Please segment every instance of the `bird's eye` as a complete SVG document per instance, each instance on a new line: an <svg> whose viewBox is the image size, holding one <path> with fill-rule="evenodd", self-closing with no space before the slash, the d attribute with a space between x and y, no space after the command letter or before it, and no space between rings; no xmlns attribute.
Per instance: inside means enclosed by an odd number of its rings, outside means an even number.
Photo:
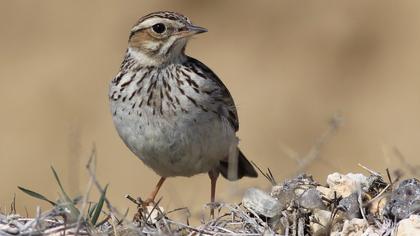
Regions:
<svg viewBox="0 0 420 236"><path fill-rule="evenodd" d="M158 23L152 26L153 31L159 34L163 33L164 31L165 33L166 27L163 23Z"/></svg>

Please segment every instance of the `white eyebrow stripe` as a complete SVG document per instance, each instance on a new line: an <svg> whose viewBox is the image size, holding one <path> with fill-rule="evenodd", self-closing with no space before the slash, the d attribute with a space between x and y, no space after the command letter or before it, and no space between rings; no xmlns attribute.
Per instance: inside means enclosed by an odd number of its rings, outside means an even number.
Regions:
<svg viewBox="0 0 420 236"><path fill-rule="evenodd" d="M143 29L148 28L158 23L164 23L172 25L182 26L182 23L180 23L176 21L160 17L152 17L150 18L145 20L141 22L137 25L132 28L131 32L135 32Z"/></svg>
<svg viewBox="0 0 420 236"><path fill-rule="evenodd" d="M163 18L157 17L153 17L148 19L147 19L143 21L134 27L133 27L131 31L133 32L136 31L146 28L148 28L154 25L154 24L161 23L169 22L169 20Z"/></svg>

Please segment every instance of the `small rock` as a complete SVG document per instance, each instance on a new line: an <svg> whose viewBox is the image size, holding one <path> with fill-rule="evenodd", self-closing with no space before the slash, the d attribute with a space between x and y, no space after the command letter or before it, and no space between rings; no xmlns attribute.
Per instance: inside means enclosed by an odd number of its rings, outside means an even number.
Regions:
<svg viewBox="0 0 420 236"><path fill-rule="evenodd" d="M337 192L338 197L339 196L346 197L355 192L359 189L361 188L365 188L368 184L368 178L365 176L361 174L356 174L350 173L346 175L341 174L337 173L334 173L327 176L327 183L331 190Z"/></svg>
<svg viewBox="0 0 420 236"><path fill-rule="evenodd" d="M373 225L369 225L367 229L366 229L362 235L363 236L382 236L386 234L382 231L384 230L379 229Z"/></svg>
<svg viewBox="0 0 420 236"><path fill-rule="evenodd" d="M323 196L331 200L332 199L334 199L334 191L329 188L322 186L317 186L316 188L321 194Z"/></svg>
<svg viewBox="0 0 420 236"><path fill-rule="evenodd" d="M386 205L384 214L389 217L398 221L399 220L409 217L413 213L420 211L420 181L414 178L402 181L396 189L392 192L390 200Z"/></svg>
<svg viewBox="0 0 420 236"><path fill-rule="evenodd" d="M388 199L387 197L381 197L370 203L369 209L369 213L373 215L378 217L383 216L385 207L387 203Z"/></svg>
<svg viewBox="0 0 420 236"><path fill-rule="evenodd" d="M369 183L369 178L366 176L362 174L358 173L354 174L355 173L348 173L346 176L351 179L353 180L359 185L363 188L367 187Z"/></svg>
<svg viewBox="0 0 420 236"><path fill-rule="evenodd" d="M13 227L7 224L0 224L0 235L2 235L1 231L6 232L4 233L15 235L19 234L19 229L18 229L15 227Z"/></svg>
<svg viewBox="0 0 420 236"><path fill-rule="evenodd" d="M348 196L344 198L339 202L339 206L340 206L345 209L343 213L344 216L346 216L346 218L350 220L354 218L360 218L361 216L359 204L358 199L358 193L355 192Z"/></svg>
<svg viewBox="0 0 420 236"><path fill-rule="evenodd" d="M324 209L326 208L321 198L320 193L319 191L314 188L309 188L311 189L308 189L300 195L299 200L299 202L300 206L304 207L304 208L312 210L315 209Z"/></svg>
<svg viewBox="0 0 420 236"><path fill-rule="evenodd" d="M285 207L282 208L282 210L286 208L290 203L292 201L295 199L294 188L290 188L290 186L286 185L277 185L272 187L271 196L276 198L281 205Z"/></svg>
<svg viewBox="0 0 420 236"><path fill-rule="evenodd" d="M281 204L274 198L265 192L259 189L255 188L249 188L245 193L242 202L244 207L252 211L261 216L269 218L274 218L278 217L281 213Z"/></svg>
<svg viewBox="0 0 420 236"><path fill-rule="evenodd" d="M312 233L312 235L327 235L327 234L329 230L329 226L331 218L332 213L330 211L324 210L314 210L310 220L310 224L309 226L310 230Z"/></svg>
<svg viewBox="0 0 420 236"><path fill-rule="evenodd" d="M351 220L346 220L344 223L343 228L340 234L338 235L355 236L362 236L364 232L368 227L368 223L363 219L359 219L355 218Z"/></svg>
<svg viewBox="0 0 420 236"><path fill-rule="evenodd" d="M404 219L400 221L397 229L397 233L396 236L407 236L420 235L420 215L411 215L408 219Z"/></svg>
<svg viewBox="0 0 420 236"><path fill-rule="evenodd" d="M122 236L142 236L145 234L141 232L140 228L138 228L123 226L125 227L117 227L116 230L117 235Z"/></svg>
<svg viewBox="0 0 420 236"><path fill-rule="evenodd" d="M309 189L314 188L319 185L318 183L313 180L312 176L303 174L295 178L285 182L281 185L273 186L271 193L271 196L277 198L281 205L285 207L281 209L284 209L288 207L292 201L297 200L297 196L299 196Z"/></svg>
<svg viewBox="0 0 420 236"><path fill-rule="evenodd" d="M153 206L147 206L147 214L150 214L150 216L146 216L149 218L150 223L155 224L159 219L162 214L163 212L164 214L164 208L162 207L157 207L160 209L155 209L155 207Z"/></svg>

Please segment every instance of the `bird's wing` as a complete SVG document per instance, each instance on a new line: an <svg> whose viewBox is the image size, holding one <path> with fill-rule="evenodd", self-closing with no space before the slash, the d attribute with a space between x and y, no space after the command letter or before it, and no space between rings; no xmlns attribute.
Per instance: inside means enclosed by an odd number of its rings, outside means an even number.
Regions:
<svg viewBox="0 0 420 236"><path fill-rule="evenodd" d="M224 105L219 112L219 114L228 120L233 129L234 129L236 133L239 129L239 122L236 107L233 99L229 91L223 83L215 73L209 68L204 64L197 60L189 56L186 65L190 69L200 76L211 80L218 85L219 90L218 93L215 93L215 101L220 102Z"/></svg>
<svg viewBox="0 0 420 236"><path fill-rule="evenodd" d="M213 95L216 102L221 102L223 107L217 113L222 116L229 121L230 124L235 131L238 131L239 127L239 122L236 107L233 99L230 93L226 87L223 83L214 72L205 65L199 61L193 58L189 57L186 64L190 70L202 77L207 79L211 79L216 84L219 91ZM241 178L245 176L250 177L257 177L258 174L252 165L247 159L242 152L238 148L238 159L236 165L237 173L234 173L233 176L229 176L229 171L233 168L229 162L229 158L224 158L226 159L220 161L220 165L218 167L218 171L226 178L230 180L236 180Z"/></svg>

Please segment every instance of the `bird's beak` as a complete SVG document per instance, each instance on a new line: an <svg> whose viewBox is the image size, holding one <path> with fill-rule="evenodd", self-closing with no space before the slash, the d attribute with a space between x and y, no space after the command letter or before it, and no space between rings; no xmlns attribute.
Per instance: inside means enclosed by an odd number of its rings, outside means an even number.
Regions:
<svg viewBox="0 0 420 236"><path fill-rule="evenodd" d="M205 28L199 26L191 25L187 27L188 31L189 31L193 34L198 34L207 32L209 31Z"/></svg>
<svg viewBox="0 0 420 236"><path fill-rule="evenodd" d="M181 31L178 34L182 37L186 37L191 36L197 34L204 33L208 31L207 29L199 26L193 25L191 24L186 27Z"/></svg>

